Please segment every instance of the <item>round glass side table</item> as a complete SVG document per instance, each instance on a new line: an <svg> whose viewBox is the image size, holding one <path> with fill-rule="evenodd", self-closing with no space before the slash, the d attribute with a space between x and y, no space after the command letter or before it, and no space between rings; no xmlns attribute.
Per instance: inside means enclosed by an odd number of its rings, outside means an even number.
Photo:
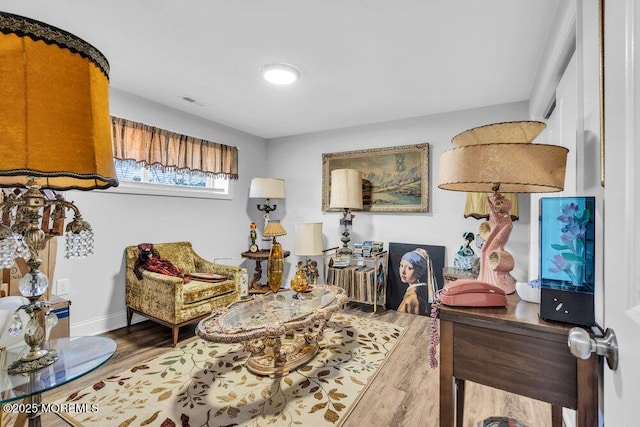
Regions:
<svg viewBox="0 0 640 427"><path fill-rule="evenodd" d="M32 408L40 404L42 393L60 386L89 373L103 364L115 353L117 347L115 341L109 338L96 336L75 337L50 340L46 348L57 351L59 359L51 365L36 371L23 374L9 375L6 368L15 360L19 358L24 351L28 351L28 346L5 350L3 357L4 361L0 373L0 405L24 398L25 407ZM30 427L40 426L40 412L27 414Z"/></svg>

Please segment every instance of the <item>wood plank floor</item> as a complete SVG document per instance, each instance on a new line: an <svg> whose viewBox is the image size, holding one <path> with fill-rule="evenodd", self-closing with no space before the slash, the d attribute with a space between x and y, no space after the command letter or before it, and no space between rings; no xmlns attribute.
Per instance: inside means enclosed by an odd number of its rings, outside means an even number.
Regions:
<svg viewBox="0 0 640 427"><path fill-rule="evenodd" d="M428 367L427 347L429 332L429 318L379 308L377 313L372 313L371 307L350 303L345 311L355 315L367 316L407 327L407 332L385 364L344 423L347 427L374 426L386 426L429 427L438 425L439 372ZM115 355L104 365L93 372L70 383L44 394L43 401L52 402L108 376L123 371L135 364L144 362L171 349L171 329L146 321L140 323L104 334L117 342L118 349ZM464 427L477 427L479 422L491 416L499 416L512 418L529 427L545 427L551 425L551 408L548 404L472 383L466 383ZM43 414L42 425L48 427L67 426L66 422L52 414ZM182 328L180 335L181 341L194 335L194 326Z"/></svg>

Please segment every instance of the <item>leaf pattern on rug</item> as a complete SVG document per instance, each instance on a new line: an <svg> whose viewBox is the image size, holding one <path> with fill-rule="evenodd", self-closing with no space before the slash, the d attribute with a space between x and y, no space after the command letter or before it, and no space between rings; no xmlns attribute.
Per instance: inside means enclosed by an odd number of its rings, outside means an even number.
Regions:
<svg viewBox="0 0 640 427"><path fill-rule="evenodd" d="M64 401L78 403L96 404L99 411L87 414L61 414L72 424L86 426L237 426L268 426L337 425L370 382L404 333L403 327L365 317L335 312L325 329L318 354L312 361L285 376L273 378L257 376L246 370L245 363L249 355L240 344L218 344L195 339L148 362L107 378L68 396Z"/></svg>

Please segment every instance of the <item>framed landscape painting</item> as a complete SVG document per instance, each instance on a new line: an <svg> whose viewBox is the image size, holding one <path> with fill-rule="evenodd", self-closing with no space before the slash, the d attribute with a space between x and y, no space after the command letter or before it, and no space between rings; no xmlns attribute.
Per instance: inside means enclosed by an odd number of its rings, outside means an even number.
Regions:
<svg viewBox="0 0 640 427"><path fill-rule="evenodd" d="M363 210L374 212L428 212L429 186L429 143L334 153L323 153L322 158L323 163L322 182L322 211L329 211L331 185L331 171L335 169L355 169L363 172Z"/></svg>

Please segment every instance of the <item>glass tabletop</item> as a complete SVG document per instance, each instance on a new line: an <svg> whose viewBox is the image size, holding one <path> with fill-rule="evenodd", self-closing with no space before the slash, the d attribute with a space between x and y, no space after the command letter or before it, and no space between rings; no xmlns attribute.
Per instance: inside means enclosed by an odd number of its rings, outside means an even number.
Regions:
<svg viewBox="0 0 640 427"><path fill-rule="evenodd" d="M246 331L263 328L270 323L282 323L300 319L322 308L337 304L337 296L344 291L336 286L318 285L313 289L299 294L287 288L276 293L265 294L245 302L238 303L220 317L217 321L222 328L231 330L236 329Z"/></svg>
<svg viewBox="0 0 640 427"><path fill-rule="evenodd" d="M59 359L49 366L32 373L9 375L6 368L24 352L29 349L25 346L15 349L7 349L4 364L0 373L0 404L47 391L67 383L92 371L108 360L115 352L117 347L115 341L109 338L94 336L83 336L79 337L63 338L51 340L47 348L58 351Z"/></svg>

